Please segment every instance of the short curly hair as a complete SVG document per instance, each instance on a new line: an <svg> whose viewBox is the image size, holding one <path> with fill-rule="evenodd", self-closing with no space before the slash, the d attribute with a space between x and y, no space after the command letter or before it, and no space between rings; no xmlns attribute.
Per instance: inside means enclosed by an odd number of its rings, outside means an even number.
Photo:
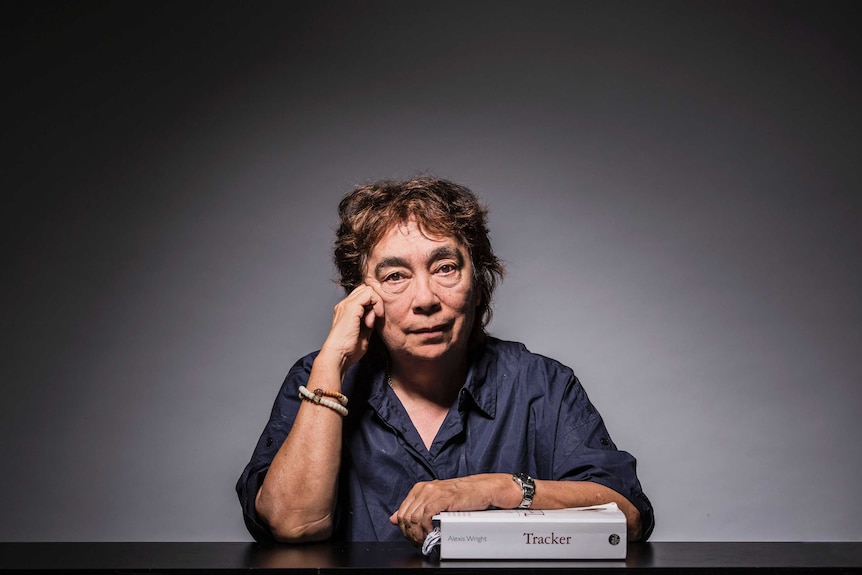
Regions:
<svg viewBox="0 0 862 575"><path fill-rule="evenodd" d="M392 226L414 218L421 229L435 235L453 237L467 249L473 265L474 285L480 295L480 302L476 309L483 330L491 320L491 299L498 283L504 275L504 267L493 251L487 225L487 209L468 188L448 181L427 176L422 176L402 181L384 180L357 187L341 200L338 210L340 222L336 235L334 258L340 277L337 281L348 293L363 283L367 259L374 246Z"/></svg>

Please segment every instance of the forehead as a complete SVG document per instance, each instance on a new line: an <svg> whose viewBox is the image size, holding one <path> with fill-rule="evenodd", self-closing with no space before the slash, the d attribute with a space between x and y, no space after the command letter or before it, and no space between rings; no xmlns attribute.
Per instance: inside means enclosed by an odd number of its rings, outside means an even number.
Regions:
<svg viewBox="0 0 862 575"><path fill-rule="evenodd" d="M434 252L443 247L449 247L465 255L467 249L453 236L436 234L421 227L412 217L410 220L391 225L372 248L368 256L369 261L387 258L394 256L421 255Z"/></svg>

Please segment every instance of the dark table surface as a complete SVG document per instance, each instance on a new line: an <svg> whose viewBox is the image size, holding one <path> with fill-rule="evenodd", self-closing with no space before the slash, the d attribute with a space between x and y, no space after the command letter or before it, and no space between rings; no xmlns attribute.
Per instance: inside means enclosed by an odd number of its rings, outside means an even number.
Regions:
<svg viewBox="0 0 862 575"><path fill-rule="evenodd" d="M576 571L583 574L608 572L697 573L862 573L862 542L807 543L699 542L660 542L628 545L626 561L442 561L424 558L417 550L405 543L327 543L293 546L260 546L254 543L224 542L153 543L147 542L123 542L49 543L32 542L28 543L0 543L0 571L40 570L45 571L77 570L90 572L163 573L197 572L204 573L283 569L299 573L342 573L346 571L395 573L420 569L453 573L560 573Z"/></svg>

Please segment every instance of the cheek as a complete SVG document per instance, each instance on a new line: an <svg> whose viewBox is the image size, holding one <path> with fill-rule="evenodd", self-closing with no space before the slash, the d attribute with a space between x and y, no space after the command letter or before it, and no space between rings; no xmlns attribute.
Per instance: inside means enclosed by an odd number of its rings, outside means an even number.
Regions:
<svg viewBox="0 0 862 575"><path fill-rule="evenodd" d="M464 315L470 315L474 313L480 298L478 298L472 289L467 291L454 291L447 294L443 299L446 305Z"/></svg>
<svg viewBox="0 0 862 575"><path fill-rule="evenodd" d="M393 325L398 324L405 315L405 310L409 309L401 298L391 298L389 299L382 299L384 316L377 321L379 326L381 321L384 324Z"/></svg>

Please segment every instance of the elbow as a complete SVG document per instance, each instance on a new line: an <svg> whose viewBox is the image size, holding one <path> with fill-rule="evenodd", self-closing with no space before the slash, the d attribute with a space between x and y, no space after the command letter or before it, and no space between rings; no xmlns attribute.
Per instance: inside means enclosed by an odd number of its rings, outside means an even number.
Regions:
<svg viewBox="0 0 862 575"><path fill-rule="evenodd" d="M641 540L643 533L641 515L638 509L631 505L631 508L625 512L627 527L627 536L629 541L636 542Z"/></svg>
<svg viewBox="0 0 862 575"><path fill-rule="evenodd" d="M255 504L258 515L267 525L276 541L282 543L302 543L326 540L332 536L334 526L332 513L322 513L316 514L297 509L288 508L264 496L261 489L258 494Z"/></svg>
<svg viewBox="0 0 862 575"><path fill-rule="evenodd" d="M328 516L317 520L307 522L291 520L270 523L270 527L272 531L274 539L281 543L304 543L327 540L332 536L333 528L331 517Z"/></svg>

